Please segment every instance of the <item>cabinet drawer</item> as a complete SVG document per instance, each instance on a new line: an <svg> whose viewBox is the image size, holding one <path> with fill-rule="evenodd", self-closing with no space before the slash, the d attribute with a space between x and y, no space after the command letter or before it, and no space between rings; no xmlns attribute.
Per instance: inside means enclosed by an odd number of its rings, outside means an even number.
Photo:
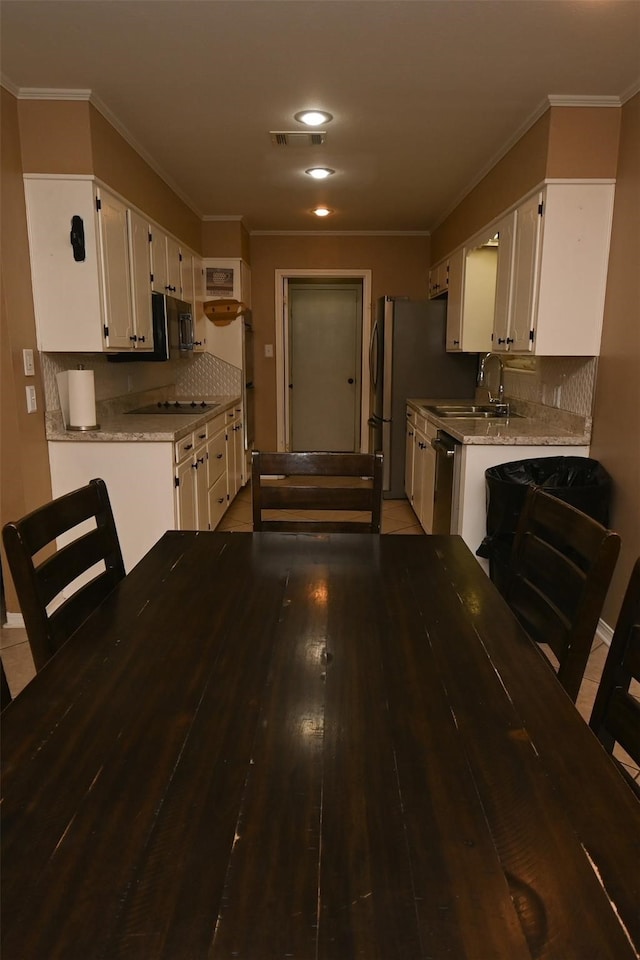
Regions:
<svg viewBox="0 0 640 960"><path fill-rule="evenodd" d="M175 443L175 457L176 463L179 463L188 457L192 456L195 446L194 434L191 433Z"/></svg>
<svg viewBox="0 0 640 960"><path fill-rule="evenodd" d="M209 490L208 494L209 510L209 525L211 530L216 528L226 510L227 504L227 492L226 473L223 473Z"/></svg>
<svg viewBox="0 0 640 960"><path fill-rule="evenodd" d="M224 429L211 439L207 445L207 449L208 487L212 487L221 475L226 475L226 465L227 443Z"/></svg>
<svg viewBox="0 0 640 960"><path fill-rule="evenodd" d="M209 423L205 423L194 430L193 435L194 443L196 447L203 443L207 441L211 435L209 431Z"/></svg>

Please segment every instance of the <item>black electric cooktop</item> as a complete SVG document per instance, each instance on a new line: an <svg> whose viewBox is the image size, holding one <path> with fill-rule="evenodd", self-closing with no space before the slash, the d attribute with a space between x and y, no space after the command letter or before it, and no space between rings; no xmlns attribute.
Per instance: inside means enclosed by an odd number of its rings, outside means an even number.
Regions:
<svg viewBox="0 0 640 960"><path fill-rule="evenodd" d="M214 409L221 404L197 400L182 400L180 401L161 401L128 411L131 414L187 414L192 415Z"/></svg>

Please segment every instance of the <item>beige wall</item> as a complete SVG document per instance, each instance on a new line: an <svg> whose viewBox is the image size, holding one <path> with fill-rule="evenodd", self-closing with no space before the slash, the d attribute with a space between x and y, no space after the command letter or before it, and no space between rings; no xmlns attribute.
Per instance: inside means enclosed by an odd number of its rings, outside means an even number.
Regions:
<svg viewBox="0 0 640 960"><path fill-rule="evenodd" d="M89 174L93 172L93 161L90 128L90 104L85 101L22 100L16 103L20 130L20 144L24 173L45 173L65 175L80 174Z"/></svg>
<svg viewBox="0 0 640 960"><path fill-rule="evenodd" d="M2 160L0 186L2 201L0 228L0 399L1 403L0 424L0 525L18 518L51 498L51 490L44 422L44 397L36 343L22 174L17 106L15 98L1 88ZM37 375L28 378L24 376L22 354L24 348L33 348ZM3 557L2 565L8 610L17 610L15 595ZM38 411L32 414L26 412L25 387L35 383Z"/></svg>
<svg viewBox="0 0 640 960"><path fill-rule="evenodd" d="M202 226L202 253L203 257L220 258L240 258L250 264L250 236L244 224L238 220L217 220L215 221L203 221Z"/></svg>
<svg viewBox="0 0 640 960"><path fill-rule="evenodd" d="M468 239L546 178L615 178L620 122L620 110L616 108L578 107L551 107L523 136L464 199L433 233L431 249L432 263L436 263Z"/></svg>
<svg viewBox="0 0 640 960"><path fill-rule="evenodd" d="M413 298L423 298L427 296L429 237L345 236L275 236L253 236L251 243L251 261L252 311L255 334L255 392L256 414L255 429L256 447L276 449L276 391L275 360L264 358L264 343L275 344L275 269L337 269L372 270L372 300L383 295L406 295Z"/></svg>
<svg viewBox="0 0 640 960"><path fill-rule="evenodd" d="M202 237L200 219L148 165L95 108L86 101L20 100L18 106L24 173L79 174L93 174L195 251L201 253Z"/></svg>
<svg viewBox="0 0 640 960"><path fill-rule="evenodd" d="M640 284L638 272L640 264L640 93L623 107L610 259L601 352L598 367L591 454L612 474L614 482L613 507L610 524L622 537L621 553L603 615L607 623L614 624L633 563L640 554Z"/></svg>
<svg viewBox="0 0 640 960"><path fill-rule="evenodd" d="M437 262L481 229L505 209L512 205L545 177L550 115L548 110L491 170L432 234L431 243L432 264Z"/></svg>
<svg viewBox="0 0 640 960"><path fill-rule="evenodd" d="M554 107L550 109L549 137L546 172L546 178L612 178L616 176L621 114L619 108L585 107Z"/></svg>

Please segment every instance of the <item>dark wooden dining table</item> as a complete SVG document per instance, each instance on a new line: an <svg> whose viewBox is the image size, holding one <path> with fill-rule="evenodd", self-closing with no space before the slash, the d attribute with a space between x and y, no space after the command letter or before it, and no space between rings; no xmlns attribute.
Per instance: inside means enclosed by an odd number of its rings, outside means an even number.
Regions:
<svg viewBox="0 0 640 960"><path fill-rule="evenodd" d="M640 945L640 804L560 686L553 672L459 537L261 534L167 532L2 715L2 959L12 960L183 960L313 958L380 960L595 960L637 958Z"/></svg>

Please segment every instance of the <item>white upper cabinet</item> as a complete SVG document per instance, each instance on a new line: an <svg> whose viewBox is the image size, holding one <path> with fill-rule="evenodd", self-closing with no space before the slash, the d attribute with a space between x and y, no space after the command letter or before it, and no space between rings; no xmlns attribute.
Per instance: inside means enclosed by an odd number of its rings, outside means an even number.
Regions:
<svg viewBox="0 0 640 960"><path fill-rule="evenodd" d="M40 177L25 177L25 195L31 264L31 272L38 347L44 351L99 352L105 349L101 246L97 206L97 192L91 179L55 179Z"/></svg>
<svg viewBox="0 0 640 960"><path fill-rule="evenodd" d="M497 270L500 251L495 229L491 228L484 231L470 240L463 250L462 292L461 303L462 308L460 345L458 349L468 352L485 352L491 349L491 334L493 327L495 310Z"/></svg>
<svg viewBox="0 0 640 960"><path fill-rule="evenodd" d="M107 350L126 350L152 346L151 334L148 253L148 228L143 228L146 266L139 266L139 242L135 241L135 263L130 233L130 210L120 199L88 178L65 178L25 177L25 193L31 261L31 267L38 346L42 351L99 352ZM138 345L136 323L139 315L144 342ZM139 283L146 292L148 314L143 310Z"/></svg>
<svg viewBox="0 0 640 960"><path fill-rule="evenodd" d="M151 295L154 264L160 271L162 290L180 297L182 293L180 246L177 241L159 229L150 226L147 218L121 198L98 184L90 177L69 177L26 175L24 179L32 281L38 348L46 352L85 352L89 353L153 349ZM192 255L188 253L187 280L193 297ZM157 244L152 252L151 238L155 233Z"/></svg>
<svg viewBox="0 0 640 960"><path fill-rule="evenodd" d="M249 306L251 305L250 270L246 262L239 258L215 259L207 258L203 261L205 272L205 300L225 298L235 299Z"/></svg>
<svg viewBox="0 0 640 960"><path fill-rule="evenodd" d="M130 260L127 213L127 208L122 202L105 190L99 189L97 193L98 197L98 208L102 254L105 309L105 339L108 347L126 350L132 346L133 328L133 311L131 291Z"/></svg>
<svg viewBox="0 0 640 960"><path fill-rule="evenodd" d="M132 305L134 329L131 335L132 342L136 350L153 350L153 334L151 300L151 288L150 231L148 221L134 210L127 210L131 274Z"/></svg>
<svg viewBox="0 0 640 960"><path fill-rule="evenodd" d="M250 282L250 270L247 264L239 258L221 259L204 258L203 263L205 284L204 297L205 301L216 299L234 299L250 306L251 299ZM236 317L229 323L219 324L206 320L206 350L213 355L237 367L242 369L244 361L244 330L242 317Z"/></svg>
<svg viewBox="0 0 640 960"><path fill-rule="evenodd" d="M152 288L154 292L170 295L178 299L182 298L180 247L175 240L158 227L151 227L151 250Z"/></svg>
<svg viewBox="0 0 640 960"><path fill-rule="evenodd" d="M599 354L604 307L614 192L614 185L609 183L574 182L550 184L526 198L514 211L513 250L508 280L504 279L507 307L497 308L492 349L549 356L594 356Z"/></svg>
<svg viewBox="0 0 640 960"><path fill-rule="evenodd" d="M554 356L595 356L599 354L604 307L613 206L614 184L607 182L574 181L548 184L528 196L448 258L447 350L471 352L496 351Z"/></svg>
<svg viewBox="0 0 640 960"><path fill-rule="evenodd" d="M510 338L509 324L510 320L510 298L514 244L515 222L515 210L498 222L495 229L498 240L498 255L496 277L495 310L493 328L492 346L487 348L495 351L508 349Z"/></svg>
<svg viewBox="0 0 640 960"><path fill-rule="evenodd" d="M444 260L439 263L430 269L429 274L429 298L435 298L447 293L449 286L449 260Z"/></svg>

